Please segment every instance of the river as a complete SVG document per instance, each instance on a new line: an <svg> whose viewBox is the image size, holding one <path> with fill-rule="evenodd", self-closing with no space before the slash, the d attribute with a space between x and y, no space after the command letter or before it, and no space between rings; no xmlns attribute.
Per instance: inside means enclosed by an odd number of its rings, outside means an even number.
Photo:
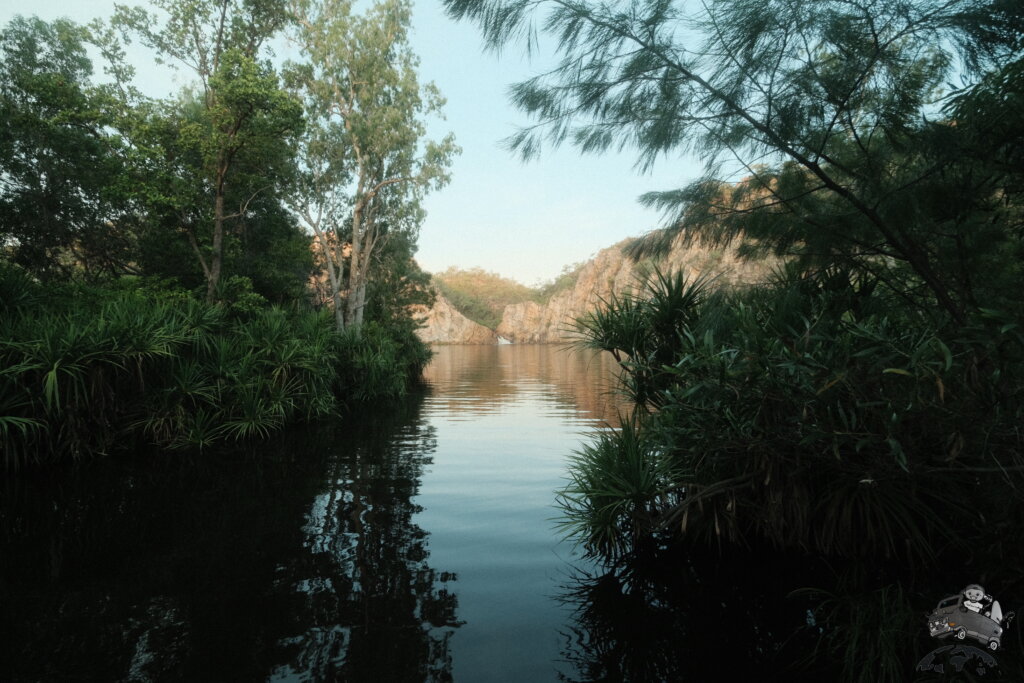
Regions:
<svg viewBox="0 0 1024 683"><path fill-rule="evenodd" d="M426 374L428 388L403 402L341 420L289 431L253 452L180 455L141 453L7 478L0 504L0 594L4 601L2 663L14 680L156 680L551 681L574 676L571 652L579 639L568 594L584 564L556 529L555 491L565 484L567 457L595 430L615 425L621 406L613 394L613 365L608 357L568 352L553 346L440 347Z"/></svg>

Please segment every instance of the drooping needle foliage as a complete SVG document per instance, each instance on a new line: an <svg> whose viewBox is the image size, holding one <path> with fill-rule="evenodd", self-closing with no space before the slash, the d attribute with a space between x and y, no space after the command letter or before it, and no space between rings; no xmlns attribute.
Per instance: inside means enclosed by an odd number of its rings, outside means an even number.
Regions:
<svg viewBox="0 0 1024 683"><path fill-rule="evenodd" d="M537 156L544 143L573 145L585 153L621 148L635 151L640 169L684 152L695 152L706 164L707 175L684 188L651 193L643 201L666 211L672 223L637 246L640 253L665 246L680 232L689 239L742 240L747 251L770 250L800 258L807 264L836 264L874 273L879 282L922 308L961 324L983 303L1001 308L1019 268L1020 213L1013 200L1020 192L1019 130L1020 77L1024 15L1018 3L988 0L847 2L716 0L706 1L446 0L451 15L478 22L491 46L545 36L561 59L552 70L513 87L513 100L536 121L509 140L525 157Z"/></svg>

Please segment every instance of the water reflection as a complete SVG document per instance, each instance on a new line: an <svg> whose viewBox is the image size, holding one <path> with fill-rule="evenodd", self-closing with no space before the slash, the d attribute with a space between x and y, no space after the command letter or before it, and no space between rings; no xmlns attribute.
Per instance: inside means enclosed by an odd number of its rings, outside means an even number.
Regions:
<svg viewBox="0 0 1024 683"><path fill-rule="evenodd" d="M567 683L693 681L760 681L815 682L840 679L839 670L812 668L806 655L814 650L818 633L807 625L808 600L789 596L788 580L803 573L801 558L738 550L716 552L698 548L690 551L639 559L625 571L578 575L562 590L562 598L574 611L574 620L564 634L563 657L574 666L573 674L559 677Z"/></svg>
<svg viewBox="0 0 1024 683"><path fill-rule="evenodd" d="M425 380L437 390L430 403L433 409L469 418L476 413L493 412L527 394L532 394L566 410L564 417L618 426L619 413L627 409L627 404L616 392L618 367L609 354L562 349L551 345L494 345L490 346L435 346L435 356L425 373Z"/></svg>
<svg viewBox="0 0 1024 683"><path fill-rule="evenodd" d="M289 655L286 664L275 669L272 679L288 679L302 673L318 680L450 681L452 663L448 643L454 629L458 627L456 597L449 587L456 575L435 570L428 565L427 533L412 520L421 509L413 500L437 442L432 427L415 419L396 425L369 415L363 424L374 424L353 446L330 456L325 488L317 494L303 530L306 552L284 573L310 618L303 633L289 637L284 643ZM343 443L352 437L345 428L328 436L333 443ZM330 452L330 444L321 444L321 449Z"/></svg>
<svg viewBox="0 0 1024 683"><path fill-rule="evenodd" d="M603 420L614 422L620 406L612 393L614 367L606 356L566 355L551 347L442 347L428 373L433 392L338 423L307 427L283 436L256 454L209 453L194 459L138 453L135 457L20 475L0 482L0 674L3 681L145 680L548 681L838 681L838 671L800 668L802 658L827 646L807 619L811 604L787 596L794 587L819 585L823 565L764 549L695 549L622 568L617 574L566 575L581 562L554 532L553 492L565 484L565 457ZM907 653L907 681L916 662L935 646L924 629L923 614L951 589L977 579L975 567L935 577L937 586L921 586L919 651ZM1014 654L1024 650L1019 629L1012 629L998 657L1008 680L1024 680Z"/></svg>
<svg viewBox="0 0 1024 683"><path fill-rule="evenodd" d="M596 354L569 354L553 346L510 345L485 347L440 347L425 376L432 389L422 415L437 429L438 447L434 463L427 471L418 500L424 509L418 522L432 531L432 556L436 565L458 572L459 616L466 622L452 637L455 681L557 681L560 633L569 617L568 610L553 598L574 556L572 546L562 542L554 526L554 492L566 484L565 458L580 445L583 435L618 418L612 367Z"/></svg>
<svg viewBox="0 0 1024 683"><path fill-rule="evenodd" d="M9 477L0 484L0 677L17 681L149 680L544 681L558 677L561 633L568 629L569 611L553 598L574 555L554 532L553 492L565 484L565 460L587 431L615 421L621 406L614 394L614 363L595 354L565 354L550 346L442 347L427 374L431 392L336 423L305 427L284 435L254 453L207 453L194 458L149 454Z"/></svg>
<svg viewBox="0 0 1024 683"><path fill-rule="evenodd" d="M180 456L91 463L68 471L43 472L6 480L0 507L0 599L3 623L0 669L12 680L286 680L449 681L452 676L448 641L458 625L452 575L434 570L428 563L428 534L412 520L419 509L413 500L435 444L431 427L419 421L419 400L398 411L288 435L257 457L206 456L186 463Z"/></svg>

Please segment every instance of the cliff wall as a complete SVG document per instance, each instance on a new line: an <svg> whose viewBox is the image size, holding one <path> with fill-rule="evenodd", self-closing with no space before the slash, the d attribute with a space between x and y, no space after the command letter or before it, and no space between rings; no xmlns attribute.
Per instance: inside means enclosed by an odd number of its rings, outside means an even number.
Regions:
<svg viewBox="0 0 1024 683"><path fill-rule="evenodd" d="M650 273L655 264L649 261L634 263L622 254L623 242L601 251L581 269L575 285L554 295L546 304L529 302L507 306L497 331L498 335L515 343L539 343L562 342L572 339L571 322L597 307L602 300L636 287L646 273ZM752 284L765 277L770 266L764 262L744 262L737 259L734 251L727 249L716 249L695 245L685 247L677 243L667 257L656 264L664 273L683 269L689 277L705 276L717 276L722 284Z"/></svg>
<svg viewBox="0 0 1024 683"><path fill-rule="evenodd" d="M500 324L495 331L470 320L457 310L440 293L432 309L421 309L417 313L425 319L425 326L418 331L420 338L429 343L450 344L497 344L499 336L514 343L553 343L569 341L574 337L571 327L573 320L595 309L602 301L636 287L656 266L664 272L685 271L688 277L708 276L717 278L718 283L724 285L753 284L765 278L772 264L764 261L755 262L739 261L732 249L676 244L667 256L656 263L649 260L635 263L622 254L625 241L599 252L581 268L573 285L555 294L545 304L531 301L506 306Z"/></svg>
<svg viewBox="0 0 1024 683"><path fill-rule="evenodd" d="M453 307L442 295L438 294L432 308L419 307L413 314L424 321L424 326L416 331L420 339L427 343L456 344L498 344L498 339L494 331L468 319Z"/></svg>

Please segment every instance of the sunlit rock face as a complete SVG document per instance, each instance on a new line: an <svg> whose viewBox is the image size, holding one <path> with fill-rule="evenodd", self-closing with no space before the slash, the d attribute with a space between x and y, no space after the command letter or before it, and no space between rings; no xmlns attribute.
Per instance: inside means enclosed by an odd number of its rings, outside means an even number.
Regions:
<svg viewBox="0 0 1024 683"><path fill-rule="evenodd" d="M633 264L623 256L620 244L601 251L582 268L574 286L556 294L544 305L531 302L509 305L505 309L497 334L515 343L544 343L562 341L572 338L570 325L574 319L594 309L614 292L620 292L635 283Z"/></svg>
<svg viewBox="0 0 1024 683"><path fill-rule="evenodd" d="M601 251L583 267L574 286L555 295L545 305L529 302L506 306L497 334L514 343L544 343L569 341L573 338L572 325L573 321L598 307L612 296L638 287L644 276L653 270L654 262L634 263L622 254L624 242ZM762 279L771 267L767 262L745 262L737 259L734 250L713 248L696 245L684 246L677 244L666 258L656 264L664 273L683 269L689 278L703 275L717 277L718 285L753 284Z"/></svg>
<svg viewBox="0 0 1024 683"><path fill-rule="evenodd" d="M429 309L421 308L415 312L416 317L424 319L424 326L417 330L417 334L421 340L427 343L456 344L497 344L498 340L497 335L494 331L467 318L454 308L442 295L438 294L434 305Z"/></svg>
<svg viewBox="0 0 1024 683"><path fill-rule="evenodd" d="M420 310L417 315L426 316L426 326L418 331L420 338L429 343L470 344L496 344L499 337L514 343L555 343L571 341L574 337L573 321L600 306L612 296L640 287L643 279L657 267L663 272L673 272L681 269L691 278L702 276L715 277L715 286L755 284L764 279L774 262L766 261L739 261L733 249L676 244L668 255L656 263L649 260L635 263L623 255L622 249L626 241L598 252L581 270L574 285L556 294L544 304L530 301L506 306L500 325L495 332L466 318L439 294L433 308Z"/></svg>

